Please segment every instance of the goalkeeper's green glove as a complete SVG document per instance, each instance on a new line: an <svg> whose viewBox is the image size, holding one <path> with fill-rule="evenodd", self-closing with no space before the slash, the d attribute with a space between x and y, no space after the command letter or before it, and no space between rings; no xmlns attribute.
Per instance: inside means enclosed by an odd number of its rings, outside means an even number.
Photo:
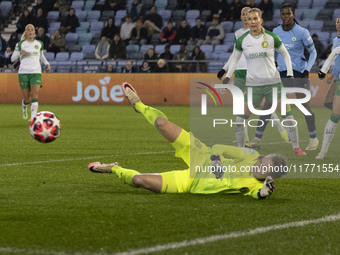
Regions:
<svg viewBox="0 0 340 255"><path fill-rule="evenodd" d="M259 199L263 199L270 195L274 192L275 188L275 183L273 178L269 176L267 176L263 184L263 187L258 191L257 195Z"/></svg>

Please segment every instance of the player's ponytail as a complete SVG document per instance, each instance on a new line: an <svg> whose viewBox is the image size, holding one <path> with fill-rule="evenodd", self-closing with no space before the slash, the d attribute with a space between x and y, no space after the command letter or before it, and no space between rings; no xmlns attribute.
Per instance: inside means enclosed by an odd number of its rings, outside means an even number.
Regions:
<svg viewBox="0 0 340 255"><path fill-rule="evenodd" d="M26 31L24 31L22 35L20 41L21 39L21 41L26 39Z"/></svg>

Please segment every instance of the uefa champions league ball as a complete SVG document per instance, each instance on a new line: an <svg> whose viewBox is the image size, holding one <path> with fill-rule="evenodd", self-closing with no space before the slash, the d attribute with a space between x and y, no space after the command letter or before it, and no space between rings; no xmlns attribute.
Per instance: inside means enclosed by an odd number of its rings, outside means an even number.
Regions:
<svg viewBox="0 0 340 255"><path fill-rule="evenodd" d="M29 130L32 137L36 140L43 143L48 143L53 141L57 138L59 137L61 128L60 120L58 118L54 113L47 111L40 111L29 123Z"/></svg>

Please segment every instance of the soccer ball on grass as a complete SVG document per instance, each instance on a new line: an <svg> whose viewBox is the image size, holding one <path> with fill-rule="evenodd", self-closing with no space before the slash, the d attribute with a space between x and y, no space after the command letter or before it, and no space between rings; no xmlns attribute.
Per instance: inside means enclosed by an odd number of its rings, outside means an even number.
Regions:
<svg viewBox="0 0 340 255"><path fill-rule="evenodd" d="M40 142L44 143L48 143L53 141L60 136L60 121L57 116L53 113L48 111L43 111L38 113L37 113L36 117L33 118L29 123L29 129L30 133L34 139Z"/></svg>

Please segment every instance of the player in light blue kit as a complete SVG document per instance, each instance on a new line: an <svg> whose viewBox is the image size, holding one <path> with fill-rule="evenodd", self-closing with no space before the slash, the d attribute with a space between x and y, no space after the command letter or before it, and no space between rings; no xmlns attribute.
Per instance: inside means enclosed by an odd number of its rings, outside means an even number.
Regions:
<svg viewBox="0 0 340 255"><path fill-rule="evenodd" d="M331 142L335 134L336 126L340 119L340 57L338 56L340 53L340 15L336 20L337 37L333 41L333 47L332 52L329 56L321 69L318 74L320 79L324 78L330 67L333 62L335 63L334 68L332 74L334 77L336 84L336 90L333 102L332 113L330 118L327 123L325 127L323 138L322 147L320 152L315 159L324 159L328 151Z"/></svg>
<svg viewBox="0 0 340 255"><path fill-rule="evenodd" d="M317 53L314 46L313 41L308 30L298 25L295 19L295 6L289 3L281 5L280 14L282 20L282 24L275 28L274 27L273 33L277 34L284 44L291 58L294 76L294 81L293 86L310 90L308 77L311 69L316 59ZM319 143L316 134L315 116L311 109L309 102L308 102L303 105L313 115L309 116L305 115L310 138L310 141L305 150L316 150ZM270 119L270 116L261 116L261 119L265 124L257 128L255 137L253 140L246 144L246 146L255 148L260 146L262 136L267 124L266 119ZM277 56L278 72L279 70L281 78L287 78L287 68L282 55L276 52ZM304 49L306 48L310 55L308 61L306 59L304 55ZM296 93L296 98L304 98L305 94ZM285 82L286 79L283 79L284 86L289 86ZM270 108L270 104L269 106L265 106L266 109Z"/></svg>

